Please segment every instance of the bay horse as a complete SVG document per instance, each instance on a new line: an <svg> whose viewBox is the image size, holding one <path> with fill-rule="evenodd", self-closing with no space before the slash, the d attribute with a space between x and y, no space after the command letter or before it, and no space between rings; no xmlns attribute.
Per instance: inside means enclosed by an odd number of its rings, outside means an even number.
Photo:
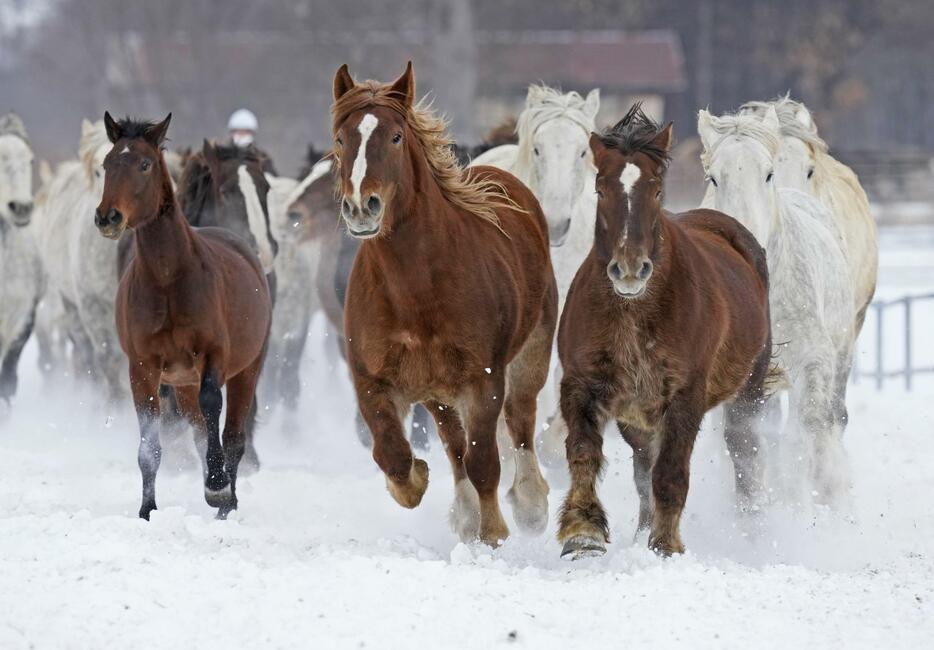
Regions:
<svg viewBox="0 0 934 650"><path fill-rule="evenodd" d="M704 413L726 401L725 437L734 463L737 496L742 506L754 506L761 490L761 464L756 456L760 447L753 424L763 402L771 352L768 308L768 273L764 252L751 233L730 216L711 210L695 210L672 216L661 208L663 181L671 144L672 123L661 129L635 105L615 126L590 140L597 168L597 202L594 244L572 283L559 328L558 349L565 373L561 384L561 410L570 431L565 445L572 483L561 512L558 539L563 543L562 556L572 559L605 552L609 537L608 521L595 489L604 464L603 429L611 417L633 450L634 477L640 504L637 534L649 528L649 546L662 556L684 551L678 523L688 494L690 457Z"/></svg>
<svg viewBox="0 0 934 650"><path fill-rule="evenodd" d="M155 480L161 457L159 389L162 384L174 387L181 412L194 428L204 468L204 495L209 506L217 507L220 519L237 507L236 480L245 440L255 423L255 389L266 351L272 308L270 292L261 263L247 242L226 228L192 228L182 213L161 150L172 114L159 123L115 119L105 112L105 125L112 148L104 160L105 180L102 200L95 213L95 224L103 236L116 240L128 228L133 231L135 252L121 278L115 304L117 334L129 361L129 380L140 428L139 463L143 484L140 517L147 520L155 506ZM220 389L227 384L227 411L222 443L218 424L224 400Z"/></svg>
<svg viewBox="0 0 934 650"><path fill-rule="evenodd" d="M412 403L423 403L434 418L453 470L456 494L451 523L461 540L479 539L493 547L510 534L499 508L500 459L496 439L497 420L503 409L515 449L516 476L508 497L519 528L540 533L547 523L547 485L540 472L533 444L536 398L547 377L557 311L555 282L549 256L547 223L535 196L509 172L481 167L466 171L457 164L443 123L422 103L415 103L415 78L410 61L404 73L391 84L368 81L357 85L344 64L335 74L332 114L342 216L351 235L363 240L350 274L345 311L346 350L360 409L373 435L373 458L385 474L389 493L403 507L418 506L428 485L428 463L415 457L403 431L403 418Z"/></svg>

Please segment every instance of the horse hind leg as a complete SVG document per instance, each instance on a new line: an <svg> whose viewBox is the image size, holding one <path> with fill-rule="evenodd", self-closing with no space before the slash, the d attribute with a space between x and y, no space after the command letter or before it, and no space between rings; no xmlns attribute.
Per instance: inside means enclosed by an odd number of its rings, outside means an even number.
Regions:
<svg viewBox="0 0 934 650"><path fill-rule="evenodd" d="M747 514L758 512L764 500L764 486L763 439L757 428L758 421L763 413L768 397L765 391L765 383L771 361L771 344L766 344L756 361L746 383L733 400L725 405L724 430L724 437L734 468L734 476L737 506L740 512Z"/></svg>
<svg viewBox="0 0 934 650"><path fill-rule="evenodd" d="M230 481L230 496L227 502L219 506L218 519L225 519L230 511L237 509L238 505L236 486L239 465L245 457L245 449L256 424L257 402L255 395L257 381L262 363L260 358L254 364L230 379L227 383L227 411L223 437L223 448L225 468Z"/></svg>
<svg viewBox="0 0 934 650"><path fill-rule="evenodd" d="M531 335L519 353L508 366L504 410L506 423L512 440L516 467L513 484L506 497L512 508L515 522L522 531L534 534L542 534L547 526L549 487L540 470L535 447L536 397L547 381L552 343L550 330L542 323Z"/></svg>
<svg viewBox="0 0 934 650"><path fill-rule="evenodd" d="M632 449L633 453L633 477L640 504L638 521L635 533L634 539L650 528L654 506L652 492L652 470L658 451L656 443L651 434L631 427L621 422L616 423L622 436Z"/></svg>
<svg viewBox="0 0 934 650"><path fill-rule="evenodd" d="M834 382L835 376L827 364L812 363L805 371L805 394L795 399L800 409L798 416L813 451L812 460L812 479L817 502L833 506L838 505L849 491L848 463L839 430L835 425L834 400Z"/></svg>
<svg viewBox="0 0 934 650"><path fill-rule="evenodd" d="M202 378L198 395L198 403L203 419L206 437L204 494L207 504L222 510L228 507L233 498L229 476L225 468L224 453L220 438L219 422L223 403L220 378L208 365Z"/></svg>
<svg viewBox="0 0 934 650"><path fill-rule="evenodd" d="M478 540L480 532L480 510L479 495L468 477L464 461L467 451L467 437L459 415L453 407L433 401L425 403L425 407L436 423L439 436L443 444L451 466L455 487L455 498L451 507L449 522L455 533L462 542Z"/></svg>

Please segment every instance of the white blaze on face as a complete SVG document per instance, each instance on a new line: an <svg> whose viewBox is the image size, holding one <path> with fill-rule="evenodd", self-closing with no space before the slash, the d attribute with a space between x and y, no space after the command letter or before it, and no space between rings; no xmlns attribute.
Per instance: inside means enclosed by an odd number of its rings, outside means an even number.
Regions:
<svg viewBox="0 0 934 650"><path fill-rule="evenodd" d="M361 198L361 191L362 183L366 175L367 164L366 155L366 149L369 138L375 129L378 123L378 119L372 114L366 114L362 119L358 125L358 130L361 136L359 148L353 164L351 175L351 181L353 190L352 201L358 207L362 207Z"/></svg>
<svg viewBox="0 0 934 650"><path fill-rule="evenodd" d="M641 176L641 169L636 165L632 163L627 163L624 168L621 174L620 179L624 194L626 195L628 208L631 212L632 207L631 194L635 184ZM624 244L628 236L628 218L625 223L622 238Z"/></svg>

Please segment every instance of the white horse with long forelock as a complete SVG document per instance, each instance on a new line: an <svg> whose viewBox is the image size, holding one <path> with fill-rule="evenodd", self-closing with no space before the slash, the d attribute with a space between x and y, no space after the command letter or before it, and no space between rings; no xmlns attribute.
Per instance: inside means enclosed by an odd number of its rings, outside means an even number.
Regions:
<svg viewBox="0 0 934 650"><path fill-rule="evenodd" d="M565 93L543 85L531 85L528 91L525 108L519 116L517 124L518 143L496 147L482 154L472 161L471 165L492 165L511 172L531 189L540 203L548 224L552 263L557 283L559 311L563 308L571 282L593 243L596 206L594 191L595 170L589 144L590 134L596 130L596 120L600 104L599 89L592 89L585 98L575 92ZM558 412L542 436L542 460L551 466L564 459L564 439L567 431ZM555 394L559 393L561 374L559 366L554 377Z"/></svg>
<svg viewBox="0 0 934 650"><path fill-rule="evenodd" d="M775 108L781 126L782 142L775 169L777 185L803 191L819 199L830 212L845 241L847 261L854 296L856 315L855 333L859 335L866 311L873 298L877 281L878 259L877 229L871 214L868 198L855 173L848 167L830 155L828 146L818 133L817 127L810 112L805 105L786 95L770 102L747 102L740 107L740 114L750 113L763 116L770 106Z"/></svg>
<svg viewBox="0 0 934 650"><path fill-rule="evenodd" d="M79 147L79 161L65 161L58 167L44 192L46 196L35 217L40 256L48 279L49 289L60 296L69 317L69 337L74 343L77 367L94 377L99 375L105 382L109 398L116 399L125 394L124 378L126 374L125 358L116 339L114 320L114 299L117 287L117 248L100 236L93 224L93 213L101 199L103 188L103 159L112 147L106 135L102 120L94 123L83 119Z"/></svg>
<svg viewBox="0 0 934 650"><path fill-rule="evenodd" d="M291 411L296 409L301 387L299 369L312 317L320 308L317 290L310 285L317 272L321 246L321 240L303 241L301 218L289 209L305 192L312 183L331 171L331 160L325 160L316 164L302 180L266 175L270 188L267 197L270 228L279 247L274 266L277 278L277 298L273 313L272 325L265 365L260 381L259 390L263 403L270 406L281 400Z"/></svg>
<svg viewBox="0 0 934 650"><path fill-rule="evenodd" d="M811 487L820 502L838 503L848 492L848 470L842 439L845 414L841 412L836 387L837 367L849 359L855 341L853 295L845 256L828 210L816 199L798 190L777 188L775 170L781 147L780 121L773 106L761 117L753 115L713 116L705 110L699 112L698 129L704 148L702 160L710 188L703 205L730 214L746 226L766 249L770 276L770 302L772 337L777 362L790 382L790 419L798 442L805 447L810 465ZM775 477L788 490L801 490L791 475ZM780 448L783 455L791 449L786 445Z"/></svg>
<svg viewBox="0 0 934 650"><path fill-rule="evenodd" d="M21 352L33 329L36 307L43 292L43 277L30 222L33 209L32 182L32 167L33 155L24 126L17 115L11 113L0 117L0 398L8 402L15 393L17 386L17 368Z"/></svg>

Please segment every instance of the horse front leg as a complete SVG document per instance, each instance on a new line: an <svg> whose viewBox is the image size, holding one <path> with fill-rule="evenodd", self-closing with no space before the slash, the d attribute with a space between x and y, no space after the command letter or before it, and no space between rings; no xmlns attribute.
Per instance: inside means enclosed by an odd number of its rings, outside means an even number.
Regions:
<svg viewBox="0 0 934 650"><path fill-rule="evenodd" d="M685 505L689 487L690 461L693 448L704 413L703 396L694 391L686 391L676 395L665 414L658 453L652 472L652 487L654 499L654 508L648 546L657 553L664 556L684 552L684 547L680 534L680 519Z"/></svg>
<svg viewBox="0 0 934 650"><path fill-rule="evenodd" d="M467 436L458 413L452 406L435 401L425 402L425 407L435 420L439 436L442 442L451 465L455 488L455 499L451 507L449 523L462 542L470 542L479 538L480 528L480 511L479 496L468 477L465 465L465 459L467 452Z"/></svg>
<svg viewBox="0 0 934 650"><path fill-rule="evenodd" d="M597 495L596 487L605 459L602 449L603 431L607 418L603 406L607 400L593 388L607 383L572 376L564 376L561 389L561 412L568 427L568 435L566 441L566 456L571 479L571 485L561 510L558 539L563 545L561 556L570 559L605 554L609 536L607 516Z"/></svg>
<svg viewBox="0 0 934 650"><path fill-rule="evenodd" d="M632 449L633 453L633 477L640 503L638 522L634 538L650 528L652 519L653 508L652 497L652 470L658 450L656 443L651 434L634 428L621 422L616 423L622 436Z"/></svg>
<svg viewBox="0 0 934 650"><path fill-rule="evenodd" d="M357 382L358 403L361 415L372 434L373 458L385 475L388 490L397 503L407 508L415 508L421 501L428 484L428 465L424 460L415 458L404 432L403 415L407 407L398 395L392 394L389 388L376 382L364 379Z"/></svg>
<svg viewBox="0 0 934 650"><path fill-rule="evenodd" d="M155 478L161 462L159 387L160 372L145 365L140 360L131 360L129 373L132 394L140 430L140 442L138 450L138 463L142 478L142 500L138 517L149 521L151 511L156 509L155 490Z"/></svg>

